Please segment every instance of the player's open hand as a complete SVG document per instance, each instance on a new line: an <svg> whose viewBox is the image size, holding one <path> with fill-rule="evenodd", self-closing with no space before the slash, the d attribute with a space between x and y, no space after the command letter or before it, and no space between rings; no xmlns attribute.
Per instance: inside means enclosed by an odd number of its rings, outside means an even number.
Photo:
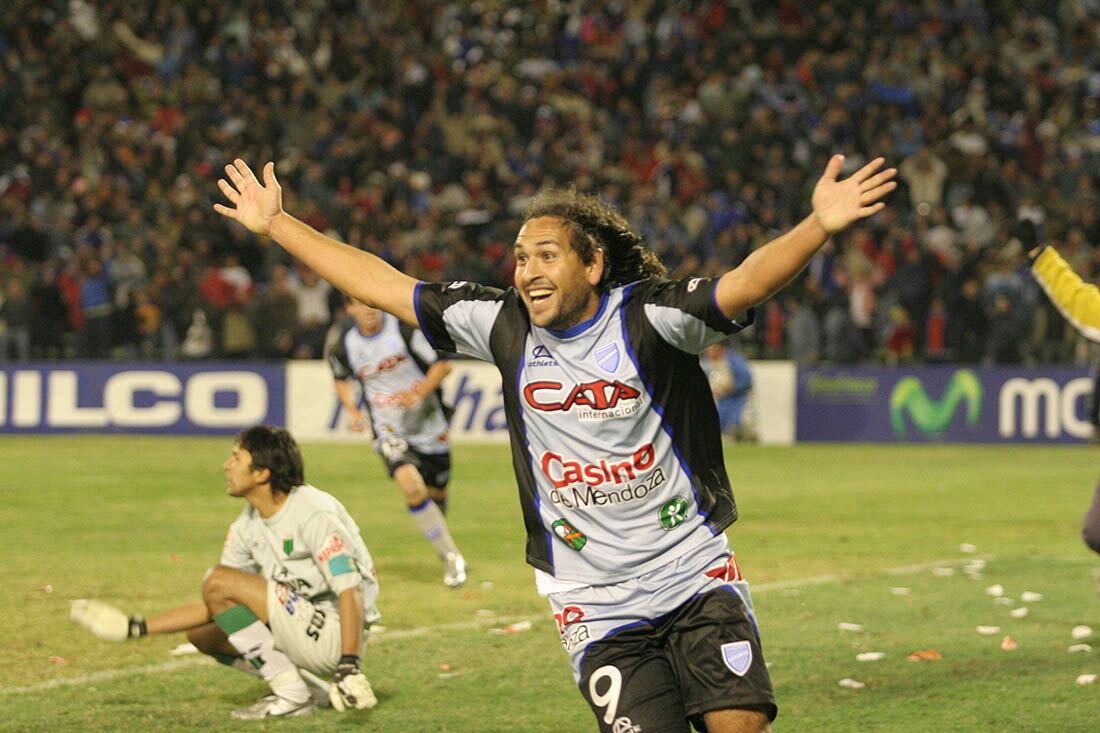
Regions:
<svg viewBox="0 0 1100 733"><path fill-rule="evenodd" d="M394 401L401 407L407 409L411 409L420 405L423 399L415 390L407 390L393 395Z"/></svg>
<svg viewBox="0 0 1100 733"><path fill-rule="evenodd" d="M823 228L830 234L838 232L857 220L871 216L884 208L886 204L880 200L897 187L893 179L898 171L895 167L880 171L885 162L884 157L874 159L848 178L841 181L838 177L844 156L834 155L827 165L823 175L816 185L812 197L813 210Z"/></svg>
<svg viewBox="0 0 1100 733"><path fill-rule="evenodd" d="M263 169L263 185L259 182L250 167L242 159L236 159L233 163L224 167L228 180L219 178L218 187L233 206L226 206L220 203L214 205L214 210L222 215L239 222L252 232L266 236L270 234L271 224L275 217L282 213L282 191L274 172L274 163L268 162Z"/></svg>
<svg viewBox="0 0 1100 733"><path fill-rule="evenodd" d="M79 599L71 602L70 611L70 620L86 629L98 638L108 641L120 642L125 640L131 636L131 618L119 609L98 600Z"/></svg>

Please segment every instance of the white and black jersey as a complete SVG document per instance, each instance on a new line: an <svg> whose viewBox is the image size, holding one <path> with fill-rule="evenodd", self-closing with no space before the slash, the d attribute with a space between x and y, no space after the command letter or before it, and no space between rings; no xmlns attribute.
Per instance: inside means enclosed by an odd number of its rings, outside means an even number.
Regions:
<svg viewBox="0 0 1100 733"><path fill-rule="evenodd" d="M438 356L423 334L389 314L383 314L383 325L376 334L363 335L353 320L349 320L327 350L326 357L335 379L341 380L355 378L362 385L365 403L375 435L380 440L392 435L400 436L415 450L429 455L449 452L448 430L449 412L445 407L438 390L414 408L403 407L394 396L410 390L423 379Z"/></svg>
<svg viewBox="0 0 1100 733"><path fill-rule="evenodd" d="M713 299L717 279L697 278L686 280L646 279L602 293L596 316L562 333L534 326L516 289L498 290L464 282L417 285L414 307L421 327L437 350L464 354L495 363L500 371L514 463L526 529L528 563L554 577L539 576L541 591L562 583L607 584L638 576L712 539L736 519L736 510L723 459L718 418L709 386L697 356L705 347L748 325L726 319Z"/></svg>

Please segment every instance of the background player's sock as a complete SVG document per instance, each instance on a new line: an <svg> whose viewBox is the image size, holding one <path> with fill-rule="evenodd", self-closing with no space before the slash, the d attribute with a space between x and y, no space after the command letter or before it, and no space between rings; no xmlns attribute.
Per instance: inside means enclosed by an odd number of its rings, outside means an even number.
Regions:
<svg viewBox="0 0 1100 733"><path fill-rule="evenodd" d="M274 638L270 629L264 624L245 606L237 605L215 616L214 621L226 634L230 643L240 652L245 660L258 670L259 674L271 687L275 694L292 702L303 703L310 699L310 693L297 668L284 653L274 648Z"/></svg>
<svg viewBox="0 0 1100 733"><path fill-rule="evenodd" d="M449 533L444 516L439 507L431 499L426 499L417 506L410 506L409 510L418 528L425 537L435 548L440 558L445 558L448 553L459 553L458 549Z"/></svg>

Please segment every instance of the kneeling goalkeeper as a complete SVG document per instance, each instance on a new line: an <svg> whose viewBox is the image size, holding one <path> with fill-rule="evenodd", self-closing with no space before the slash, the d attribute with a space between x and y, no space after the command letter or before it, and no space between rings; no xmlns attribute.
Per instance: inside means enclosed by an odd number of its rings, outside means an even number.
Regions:
<svg viewBox="0 0 1100 733"><path fill-rule="evenodd" d="M148 635L186 631L187 637L199 650L225 664L262 677L273 691L252 706L232 712L235 719L305 716L313 713L317 706L307 680L338 710L373 707L378 701L360 667L360 654L365 642L364 629L381 617L374 605L379 591L373 562L353 519L338 499L305 483L301 451L287 430L260 425L241 431L224 466L228 495L243 498L249 503L230 527L219 564L208 572L202 581L202 600L143 619L96 600L74 600L70 618L100 638L116 642ZM315 675L333 676L331 687Z"/></svg>

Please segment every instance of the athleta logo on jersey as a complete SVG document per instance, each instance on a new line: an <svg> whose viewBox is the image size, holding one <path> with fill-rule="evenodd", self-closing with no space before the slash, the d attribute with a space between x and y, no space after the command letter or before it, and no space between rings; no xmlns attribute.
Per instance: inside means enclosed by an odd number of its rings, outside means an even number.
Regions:
<svg viewBox="0 0 1100 733"><path fill-rule="evenodd" d="M522 392L528 405L537 410L547 412L561 411L570 412L577 408L574 414L582 421L601 420L614 417L627 417L641 410L640 391L618 380L611 382L602 379L575 385L570 387L559 382L549 380L529 382Z"/></svg>
<svg viewBox="0 0 1100 733"><path fill-rule="evenodd" d="M546 346L542 345L538 345L532 350L531 361L528 362L527 367L534 367L558 366L558 362Z"/></svg>

